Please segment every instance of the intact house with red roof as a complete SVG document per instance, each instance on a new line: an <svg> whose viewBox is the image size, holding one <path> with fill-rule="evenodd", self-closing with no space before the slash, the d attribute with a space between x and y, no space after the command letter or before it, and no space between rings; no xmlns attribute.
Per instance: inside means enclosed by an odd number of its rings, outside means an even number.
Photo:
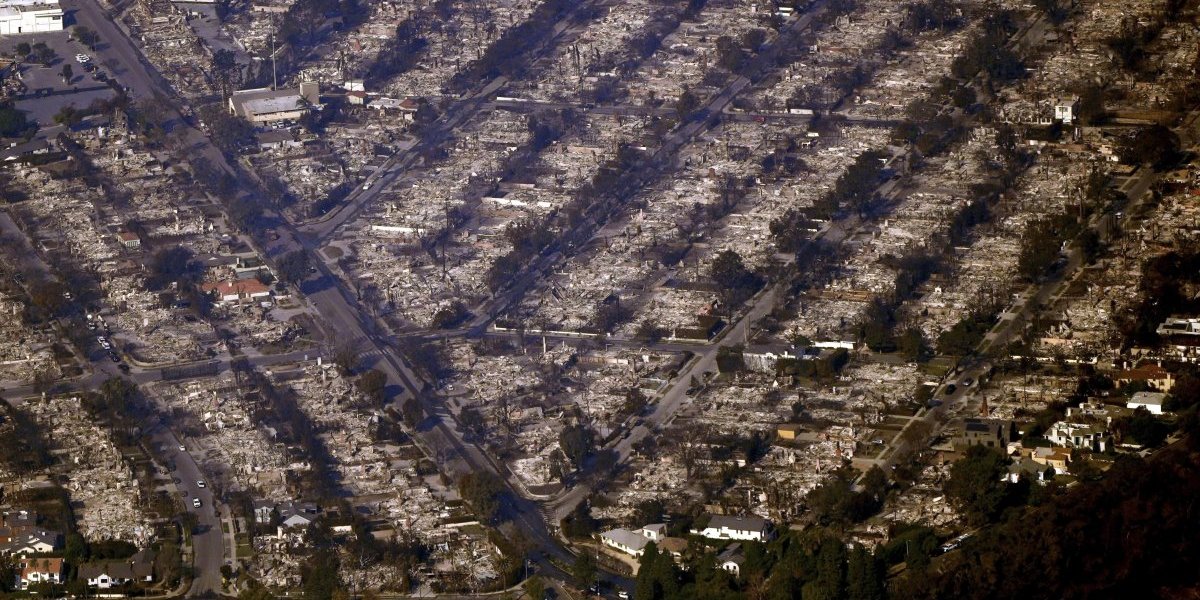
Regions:
<svg viewBox="0 0 1200 600"><path fill-rule="evenodd" d="M269 286L255 279L251 278L240 280L205 283L200 286L202 292L212 295L216 304L226 305L268 300L271 294Z"/></svg>
<svg viewBox="0 0 1200 600"><path fill-rule="evenodd" d="M1140 382L1144 383L1156 390L1162 392L1169 392L1175 383L1175 379L1173 374L1157 364L1149 363L1134 368L1117 372L1113 378L1119 387L1130 384Z"/></svg>
<svg viewBox="0 0 1200 600"><path fill-rule="evenodd" d="M117 233L117 237L121 245L127 248L132 249L141 248L141 239L136 233L129 231L122 231Z"/></svg>
<svg viewBox="0 0 1200 600"><path fill-rule="evenodd" d="M18 563L16 587L22 590L28 589L30 585L41 583L48 583L57 584L62 583L64 576L63 558L22 558Z"/></svg>

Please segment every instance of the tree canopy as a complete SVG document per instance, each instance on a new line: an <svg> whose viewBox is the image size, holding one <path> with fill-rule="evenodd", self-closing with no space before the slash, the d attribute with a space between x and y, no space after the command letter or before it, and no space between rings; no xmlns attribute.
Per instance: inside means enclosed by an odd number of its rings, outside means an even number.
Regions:
<svg viewBox="0 0 1200 600"><path fill-rule="evenodd" d="M1007 472L1008 459L996 450L979 445L969 447L963 458L952 465L949 477L945 484L945 492L972 522L979 523L991 521L997 518L1004 507L1007 494L1007 484L1001 480Z"/></svg>

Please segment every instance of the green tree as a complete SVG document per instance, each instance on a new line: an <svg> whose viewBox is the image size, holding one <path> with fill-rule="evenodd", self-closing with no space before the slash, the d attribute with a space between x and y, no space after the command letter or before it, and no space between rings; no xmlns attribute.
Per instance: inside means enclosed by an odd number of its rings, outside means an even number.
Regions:
<svg viewBox="0 0 1200 600"><path fill-rule="evenodd" d="M863 315L858 327L860 340L874 352L893 352L896 347L896 341L891 333L894 325L894 312L891 306L885 304L882 300L877 298L869 306Z"/></svg>
<svg viewBox="0 0 1200 600"><path fill-rule="evenodd" d="M729 249L722 252L715 257L709 269L709 276L720 289L727 306L732 307L739 305L757 292L763 283L762 278L748 269L745 265L741 256L735 250Z"/></svg>
<svg viewBox="0 0 1200 600"><path fill-rule="evenodd" d="M645 319L639 324L635 333L635 337L640 340L650 344L654 344L662 340L669 332L651 319Z"/></svg>
<svg viewBox="0 0 1200 600"><path fill-rule="evenodd" d="M148 275L146 281L147 288L152 291L161 290L172 284L184 286L196 283L202 274L203 266L194 260L194 256L191 250L182 246L176 245L157 250L151 257L147 265Z"/></svg>
<svg viewBox="0 0 1200 600"><path fill-rule="evenodd" d="M130 414L138 400L139 394L137 386L128 380L120 377L110 377L101 384L98 392L96 405L98 409L112 418Z"/></svg>
<svg viewBox="0 0 1200 600"><path fill-rule="evenodd" d="M522 588L527 597L533 600L543 600L546 590L546 586L543 580L537 576L533 576L525 581Z"/></svg>
<svg viewBox="0 0 1200 600"><path fill-rule="evenodd" d="M30 125L24 112L16 109L11 103L0 103L0 136L11 137L19 135L28 129Z"/></svg>
<svg viewBox="0 0 1200 600"><path fill-rule="evenodd" d="M563 519L561 525L563 533L569 538L580 539L589 539L597 530L599 523L591 514L590 502L581 502Z"/></svg>
<svg viewBox="0 0 1200 600"><path fill-rule="evenodd" d="M340 590L340 583L338 575L339 561L335 552L322 548L313 553L301 568L301 587L304 600L333 600Z"/></svg>
<svg viewBox="0 0 1200 600"><path fill-rule="evenodd" d="M642 414L648 404L648 399L644 393L637 387L633 387L627 392L626 397L621 409L621 412L627 415L634 416Z"/></svg>
<svg viewBox="0 0 1200 600"><path fill-rule="evenodd" d="M283 256L277 264L277 268L280 279L284 282L290 284L295 284L303 280L307 275L311 266L310 257L307 251L302 249L293 251Z"/></svg>
<svg viewBox="0 0 1200 600"><path fill-rule="evenodd" d="M424 410L421 405L420 401L413 397L408 397L403 403L401 407L401 412L406 426L413 428L424 419Z"/></svg>
<svg viewBox="0 0 1200 600"><path fill-rule="evenodd" d="M1127 427L1127 433L1133 440L1143 447L1154 448L1162 445L1170 431L1170 427L1156 417L1144 408L1139 407L1128 420Z"/></svg>
<svg viewBox="0 0 1200 600"><path fill-rule="evenodd" d="M985 336L990 327L990 318L986 318L982 315L968 315L938 337L938 350L943 354L962 356L972 353L978 344Z"/></svg>
<svg viewBox="0 0 1200 600"><path fill-rule="evenodd" d="M77 41L89 49L93 51L95 46L99 41L99 36L92 30L86 26L78 25L73 28L72 35Z"/></svg>
<svg viewBox="0 0 1200 600"><path fill-rule="evenodd" d="M931 357L932 352L920 328L916 327L907 327L896 337L896 344L901 355L906 361L923 362Z"/></svg>
<svg viewBox="0 0 1200 600"><path fill-rule="evenodd" d="M32 45L32 52L34 61L40 63L45 66L50 66L57 58L57 53L43 42L38 42Z"/></svg>
<svg viewBox="0 0 1200 600"><path fill-rule="evenodd" d="M1080 91L1078 110L1080 119L1088 125L1101 125L1107 120L1108 116L1105 104L1105 90L1099 85L1091 82Z"/></svg>
<svg viewBox="0 0 1200 600"><path fill-rule="evenodd" d="M385 374L379 370L371 369L359 376L357 384L358 388L368 399L376 407L382 406L385 398L385 390L387 383L387 378Z"/></svg>
<svg viewBox="0 0 1200 600"><path fill-rule="evenodd" d="M685 88L681 93L675 104L675 111L677 118L681 121L687 121L694 117L696 112L700 106L700 99L695 92L689 88Z"/></svg>
<svg viewBox="0 0 1200 600"><path fill-rule="evenodd" d="M1004 506L1007 494L1007 485L1002 479L1007 472L1008 459L996 450L977 445L969 447L964 457L953 464L950 471L950 475L944 486L945 493L967 517L972 523L982 523L994 521L999 515Z"/></svg>
<svg viewBox="0 0 1200 600"><path fill-rule="evenodd" d="M245 118L231 114L219 103L205 106L201 108L200 113L201 119L208 128L213 143L227 155L234 155L255 142L255 129Z"/></svg>
<svg viewBox="0 0 1200 600"><path fill-rule="evenodd" d="M842 541L837 538L830 537L821 542L817 557L817 576L814 582L818 591L817 598L827 598L831 600L844 598L846 590L846 548ZM806 592L805 597L809 597Z"/></svg>
<svg viewBox="0 0 1200 600"><path fill-rule="evenodd" d="M63 555L64 560L70 564L77 565L83 562L87 558L88 550L86 542L82 536L75 532L65 535Z"/></svg>
<svg viewBox="0 0 1200 600"><path fill-rule="evenodd" d="M670 553L658 551L656 544L652 542L647 544L642 555L639 560L639 568L635 583L634 600L664 600L670 598L680 597L680 571Z"/></svg>
<svg viewBox="0 0 1200 600"><path fill-rule="evenodd" d="M722 68L734 73L739 72L746 62L748 58L746 53L740 45L730 36L719 36L716 42L718 61Z"/></svg>
<svg viewBox="0 0 1200 600"><path fill-rule="evenodd" d="M853 164L844 171L835 182L833 189L820 199L814 206L814 217L827 218L833 217L844 207L850 208L861 214L868 212L874 204L874 192L880 182L885 154L875 150L868 150L859 155Z"/></svg>
<svg viewBox="0 0 1200 600"><path fill-rule="evenodd" d="M214 52L210 64L210 71L224 97L228 97L235 86L241 83L241 68L236 61L236 56L232 50L220 49Z"/></svg>
<svg viewBox="0 0 1200 600"><path fill-rule="evenodd" d="M194 512L182 512L177 515L181 530L184 534L185 538L189 537L195 533L196 528L199 524L198 517Z"/></svg>
<svg viewBox="0 0 1200 600"><path fill-rule="evenodd" d="M467 434L474 437L482 436L486 430L486 422L481 412L476 408L472 406L467 406L462 409L458 416L459 423Z"/></svg>
<svg viewBox="0 0 1200 600"><path fill-rule="evenodd" d="M505 493L505 487L498 477L489 471L473 472L461 477L458 488L461 496L473 509L481 522L493 524L500 518L501 502Z"/></svg>
<svg viewBox="0 0 1200 600"><path fill-rule="evenodd" d="M586 549L578 554L572 564L570 571L572 579L576 586L586 589L595 582L598 570L594 558Z"/></svg>
<svg viewBox="0 0 1200 600"><path fill-rule="evenodd" d="M560 447L565 455L577 469L582 468L586 459L592 452L595 446L595 435L591 429L581 424L573 424L566 427L560 432L559 441Z"/></svg>
<svg viewBox="0 0 1200 600"><path fill-rule="evenodd" d="M1179 160L1181 144L1179 137L1168 127L1161 125L1154 125L1149 127L1142 128L1123 138L1118 148L1118 155L1122 162L1129 164L1148 164L1159 170L1167 168Z"/></svg>
<svg viewBox="0 0 1200 600"><path fill-rule="evenodd" d="M1026 233L1023 237L1020 252L1018 256L1018 272L1025 278L1033 280L1045 274L1060 255L1063 242L1071 237L1073 226L1077 225L1069 215L1060 214L1044 216L1028 226Z"/></svg>
<svg viewBox="0 0 1200 600"><path fill-rule="evenodd" d="M454 300L450 305L442 307L435 313L430 326L439 329L451 329L460 325L469 318L471 314L466 304L458 300Z"/></svg>
<svg viewBox="0 0 1200 600"><path fill-rule="evenodd" d="M884 575L875 557L860 545L855 545L849 556L847 568L847 600L884 600L885 596L884 587Z"/></svg>
<svg viewBox="0 0 1200 600"><path fill-rule="evenodd" d="M73 105L68 105L63 107L54 115L53 119L55 123L72 127L78 124L84 116L82 112L77 110Z"/></svg>
<svg viewBox="0 0 1200 600"><path fill-rule="evenodd" d="M955 88L951 97L954 106L964 110L973 106L977 100L976 93L973 87L966 85L960 85Z"/></svg>

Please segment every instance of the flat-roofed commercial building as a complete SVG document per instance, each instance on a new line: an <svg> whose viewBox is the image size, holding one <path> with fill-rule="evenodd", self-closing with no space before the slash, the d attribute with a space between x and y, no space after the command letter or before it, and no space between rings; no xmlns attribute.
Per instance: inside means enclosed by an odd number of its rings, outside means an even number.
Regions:
<svg viewBox="0 0 1200 600"><path fill-rule="evenodd" d="M245 118L252 123L261 124L298 119L311 108L319 106L319 92L317 83L306 82L300 84L298 89L275 90L268 88L242 90L234 92L229 99L229 108L231 113Z"/></svg>
<svg viewBox="0 0 1200 600"><path fill-rule="evenodd" d="M58 2L54 0L0 0L0 35L13 35L60 31L64 29L63 20L63 12Z"/></svg>

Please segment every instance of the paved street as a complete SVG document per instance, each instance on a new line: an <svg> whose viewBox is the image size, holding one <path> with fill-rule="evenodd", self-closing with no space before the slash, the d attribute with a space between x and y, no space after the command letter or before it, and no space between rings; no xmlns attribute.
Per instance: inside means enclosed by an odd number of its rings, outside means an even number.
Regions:
<svg viewBox="0 0 1200 600"><path fill-rule="evenodd" d="M150 433L154 445L162 449L162 456L172 456L176 469L170 475L179 480L177 485L183 494L182 502L188 511L196 515L198 526L192 536L195 557L193 565L195 571L193 583L188 595L196 596L204 592L221 590L220 566L224 564L227 552L220 521L210 486L199 487L199 482L207 480L189 451L179 451L180 445L186 443L165 427L158 427ZM192 501L195 497L201 499L201 507L194 507Z"/></svg>

